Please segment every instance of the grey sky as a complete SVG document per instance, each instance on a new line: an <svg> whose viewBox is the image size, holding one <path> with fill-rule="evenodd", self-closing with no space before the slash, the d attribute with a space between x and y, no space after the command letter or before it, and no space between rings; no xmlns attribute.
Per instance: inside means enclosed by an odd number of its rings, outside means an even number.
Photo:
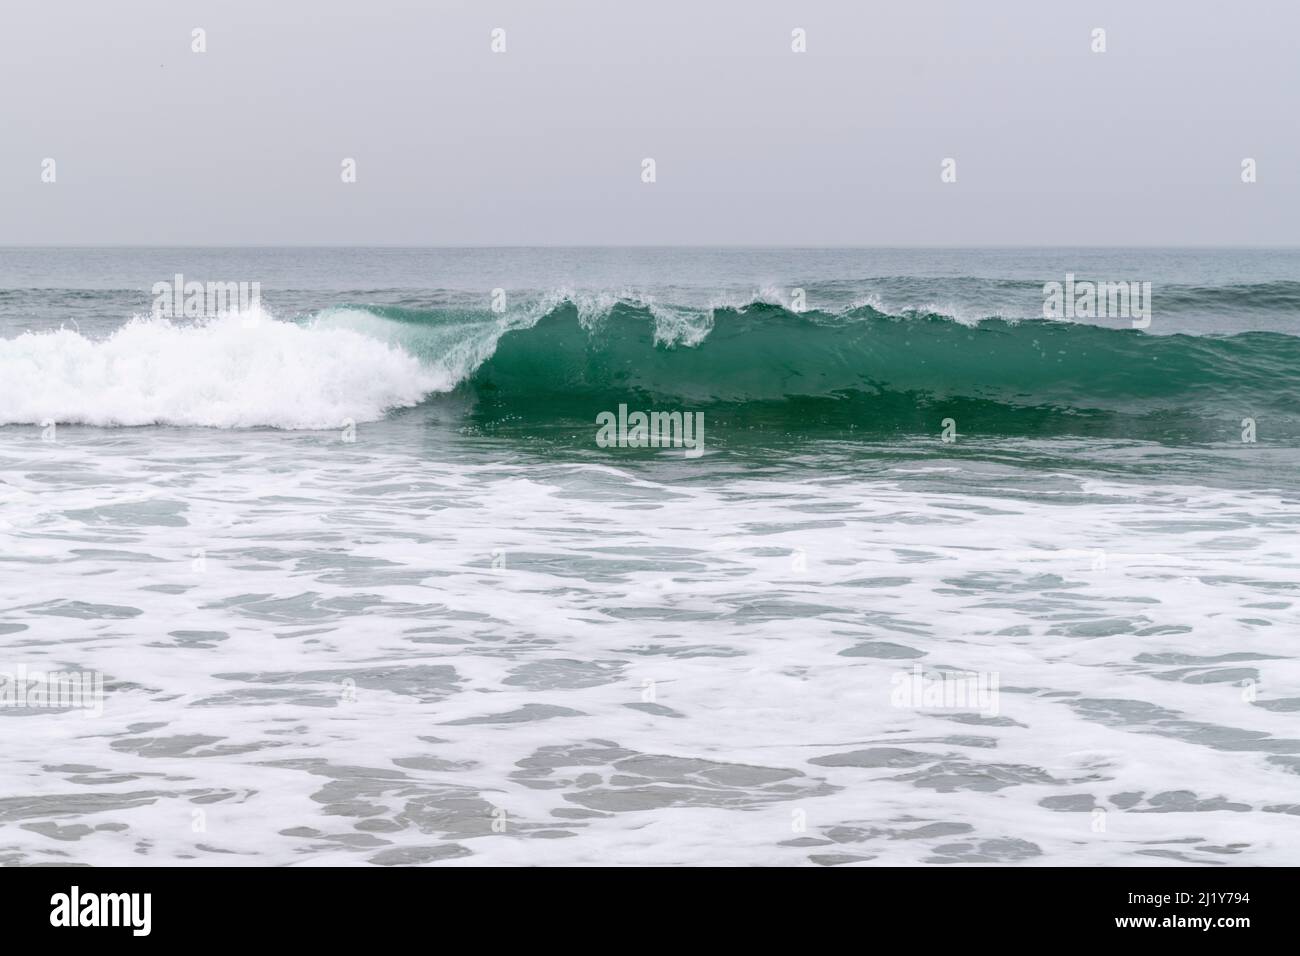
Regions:
<svg viewBox="0 0 1300 956"><path fill-rule="evenodd" d="M1244 5L1176 0L1077 3L1010 0L885 3L748 0L532 0L452 3L409 0L137 0L5 3L0 40L0 244L939 244L1300 244L1299 5L1289 0ZM1241 183L1242 158L1258 160L1258 183ZM342 158L357 159L358 182L340 182ZM958 182L939 182L944 157L957 159ZM1092 28L1107 29L1107 53L1090 52ZM657 183L641 183L642 157L657 160ZM807 30L807 54L790 52L794 27ZM490 52L490 31L506 29L507 53ZM190 52L194 27L207 30L207 53ZM41 183L43 158L57 161L57 183Z"/></svg>

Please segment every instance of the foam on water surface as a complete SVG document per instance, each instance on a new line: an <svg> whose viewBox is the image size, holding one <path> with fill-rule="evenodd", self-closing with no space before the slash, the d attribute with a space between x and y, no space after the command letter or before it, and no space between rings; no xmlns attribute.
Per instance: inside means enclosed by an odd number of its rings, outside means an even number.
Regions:
<svg viewBox="0 0 1300 956"><path fill-rule="evenodd" d="M40 250L5 250L0 267L0 672L83 674L100 680L93 708L0 700L0 863L325 864L1257 865L1295 863L1300 759L1298 393L1298 253L1285 250ZM1152 324L1043 322L1043 283L1067 275L1152 281ZM262 308L203 321L148 318L150 285L180 272L195 279L263 281ZM622 407L704 415L704 453L598 445L596 416Z"/></svg>
<svg viewBox="0 0 1300 956"><path fill-rule="evenodd" d="M104 713L0 710L8 728L0 855L11 862L200 863L1082 864L1293 863L1300 679L1294 644L1300 572L1294 499L1284 493L1037 474L988 458L813 470L777 461L748 476L665 464L565 463L467 447L419 416L361 428L355 445L333 436L67 429L50 445L33 429L11 433L0 460L6 488L0 610L8 659L104 672ZM915 669L997 675L997 708L900 706L895 691Z"/></svg>

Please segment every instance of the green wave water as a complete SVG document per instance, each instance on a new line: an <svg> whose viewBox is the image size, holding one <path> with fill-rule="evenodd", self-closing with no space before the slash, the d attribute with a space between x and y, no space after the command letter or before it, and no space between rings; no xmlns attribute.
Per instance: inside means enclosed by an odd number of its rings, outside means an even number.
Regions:
<svg viewBox="0 0 1300 956"><path fill-rule="evenodd" d="M1275 437L1300 435L1300 338L1272 332L1245 332L1233 335L1154 335L1138 330L1042 320L958 322L936 314L886 315L866 306L840 313L796 312L767 303L688 314L621 300L592 318L577 304L564 300L530 324L498 324L492 317L453 311L375 310L375 320L422 359L461 366L457 396L473 399L475 420L482 426L523 428L586 422L624 402L632 408L706 410L715 426L796 436L830 432L869 435L936 432L947 417L965 434L1021 436L1080 435L1183 442L1237 441L1247 417Z"/></svg>

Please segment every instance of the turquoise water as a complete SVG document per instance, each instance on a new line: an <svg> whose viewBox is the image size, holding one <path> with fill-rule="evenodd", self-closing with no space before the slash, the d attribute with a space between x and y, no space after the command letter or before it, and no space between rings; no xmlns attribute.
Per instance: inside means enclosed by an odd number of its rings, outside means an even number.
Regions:
<svg viewBox="0 0 1300 956"><path fill-rule="evenodd" d="M1297 655L1300 252L1285 250L703 250L5 249L0 251L0 670L70 667L104 676L103 708L0 708L21 729L4 756L0 851L14 862L915 863L1295 863ZM1150 319L1043 320L1043 285L1065 279L1151 282ZM195 281L260 282L260 306L201 321L152 317L152 286L179 273ZM703 415L702 449L601 446L596 418L620 410ZM975 701L899 699L900 687L963 673L997 694Z"/></svg>

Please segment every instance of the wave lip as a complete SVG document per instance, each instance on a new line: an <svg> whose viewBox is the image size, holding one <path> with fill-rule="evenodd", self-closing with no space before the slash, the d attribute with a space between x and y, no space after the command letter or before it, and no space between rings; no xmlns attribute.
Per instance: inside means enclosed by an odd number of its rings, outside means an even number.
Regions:
<svg viewBox="0 0 1300 956"><path fill-rule="evenodd" d="M455 383L400 348L354 331L282 322L259 310L228 314L200 323L175 322L162 317L136 317L103 340L94 340L70 330L26 334L0 341L0 425L61 423L101 426L161 425L222 428L335 429L346 423L379 420L391 409L416 405L432 392L447 390Z"/></svg>

